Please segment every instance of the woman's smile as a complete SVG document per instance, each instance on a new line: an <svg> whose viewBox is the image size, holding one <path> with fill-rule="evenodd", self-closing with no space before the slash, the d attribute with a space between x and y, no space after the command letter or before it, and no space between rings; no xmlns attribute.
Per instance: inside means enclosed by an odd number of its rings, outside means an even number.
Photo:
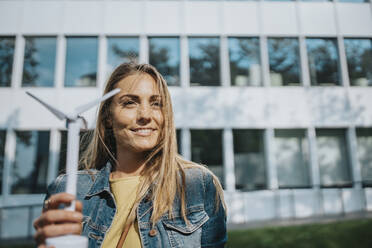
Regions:
<svg viewBox="0 0 372 248"><path fill-rule="evenodd" d="M140 136L147 137L153 134L154 134L154 132L158 129L150 128L137 128L133 129L130 129L133 133Z"/></svg>

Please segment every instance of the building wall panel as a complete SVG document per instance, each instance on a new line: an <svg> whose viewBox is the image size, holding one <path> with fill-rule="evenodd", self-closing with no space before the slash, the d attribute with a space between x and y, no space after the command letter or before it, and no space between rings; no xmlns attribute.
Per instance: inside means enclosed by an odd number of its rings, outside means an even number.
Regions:
<svg viewBox="0 0 372 248"><path fill-rule="evenodd" d="M309 3L303 2L299 2L299 10L301 29L302 33L306 35L318 36L331 36L336 35L337 31L335 19L335 13L333 3L327 3L323 2L315 3L313 2Z"/></svg>
<svg viewBox="0 0 372 248"><path fill-rule="evenodd" d="M257 35L259 32L259 23L258 6L258 2L250 2L246 3L238 2L225 2L224 5L224 33L228 34L237 35Z"/></svg>
<svg viewBox="0 0 372 248"><path fill-rule="evenodd" d="M338 19L340 27L340 31L343 35L372 36L372 12L370 8L370 3L351 4L353 3L338 3L337 8L338 6Z"/></svg>
<svg viewBox="0 0 372 248"><path fill-rule="evenodd" d="M220 2L202 2L186 1L186 15L185 19L186 27L186 33L193 35L206 35L217 34L221 32L221 20L220 15L221 11Z"/></svg>
<svg viewBox="0 0 372 248"><path fill-rule="evenodd" d="M263 23L263 33L270 35L293 35L298 33L298 23L296 17L296 12L295 3L281 2L262 2L262 17L261 19Z"/></svg>
<svg viewBox="0 0 372 248"><path fill-rule="evenodd" d="M143 16L139 13L141 13L141 8L143 8L143 3L139 1L112 1L106 4L104 16L105 15L104 29L105 33L110 34L118 34L122 35L131 34L137 34L143 31Z"/></svg>
<svg viewBox="0 0 372 248"><path fill-rule="evenodd" d="M23 18L23 9L24 7L23 2L7 1L0 1L0 34L14 34L20 31L21 23L21 22Z"/></svg>
<svg viewBox="0 0 372 248"><path fill-rule="evenodd" d="M169 34L174 35L180 33L181 29L180 29L182 21L180 17L182 16L179 2L170 2L166 1L164 2L147 2L146 6L145 17L146 23L145 32L152 34Z"/></svg>

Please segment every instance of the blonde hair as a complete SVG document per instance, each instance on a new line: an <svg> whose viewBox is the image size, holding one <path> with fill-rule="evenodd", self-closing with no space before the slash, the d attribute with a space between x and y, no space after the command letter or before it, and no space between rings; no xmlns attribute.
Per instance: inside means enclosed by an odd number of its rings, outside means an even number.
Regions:
<svg viewBox="0 0 372 248"><path fill-rule="evenodd" d="M203 166L184 159L177 153L177 144L171 100L165 80L159 72L152 66L148 64L124 63L117 67L111 75L104 90L104 94L114 89L119 81L131 75L140 74L148 74L155 80L161 96L162 106L162 111L164 118L164 122L163 129L160 135L158 143L149 153L145 161L146 166L141 172L142 179L139 187L134 205L130 213L127 221L127 225L133 223L136 217L136 210L142 198L146 196L151 188L149 196L153 203L153 211L150 219L153 226L160 219L162 215L168 212L169 216L172 217L173 204L176 194L179 194L181 202L181 214L186 223L189 223L186 216L185 175L185 169L190 168L197 167L210 172L207 168ZM111 117L110 106L113 98L109 98L100 105L95 129L88 145L80 160L80 165L85 169L101 169L109 160L115 168L116 162L116 144L112 129L108 121ZM216 190L216 198L217 210L219 205L219 201L221 201L225 210L226 208L223 197L223 190L216 176L211 173Z"/></svg>

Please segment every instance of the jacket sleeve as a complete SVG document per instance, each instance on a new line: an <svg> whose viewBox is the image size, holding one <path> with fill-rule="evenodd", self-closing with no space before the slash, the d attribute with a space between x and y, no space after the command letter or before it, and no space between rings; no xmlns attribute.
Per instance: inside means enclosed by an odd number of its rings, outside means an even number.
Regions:
<svg viewBox="0 0 372 248"><path fill-rule="evenodd" d="M227 240L226 223L226 216L224 207L223 207L221 199L218 200L218 205L216 205L216 188L213 182L212 174L206 172L204 175L204 207L210 219L202 226L202 230L201 247L224 247Z"/></svg>

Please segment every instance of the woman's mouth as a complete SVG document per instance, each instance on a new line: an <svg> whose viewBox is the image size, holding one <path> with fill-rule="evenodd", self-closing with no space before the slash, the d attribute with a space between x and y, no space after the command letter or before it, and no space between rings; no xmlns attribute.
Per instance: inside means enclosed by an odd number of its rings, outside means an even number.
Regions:
<svg viewBox="0 0 372 248"><path fill-rule="evenodd" d="M149 128L135 128L137 129L132 129L130 130L136 134L137 135L142 136L146 137L144 136L149 136L157 129Z"/></svg>

